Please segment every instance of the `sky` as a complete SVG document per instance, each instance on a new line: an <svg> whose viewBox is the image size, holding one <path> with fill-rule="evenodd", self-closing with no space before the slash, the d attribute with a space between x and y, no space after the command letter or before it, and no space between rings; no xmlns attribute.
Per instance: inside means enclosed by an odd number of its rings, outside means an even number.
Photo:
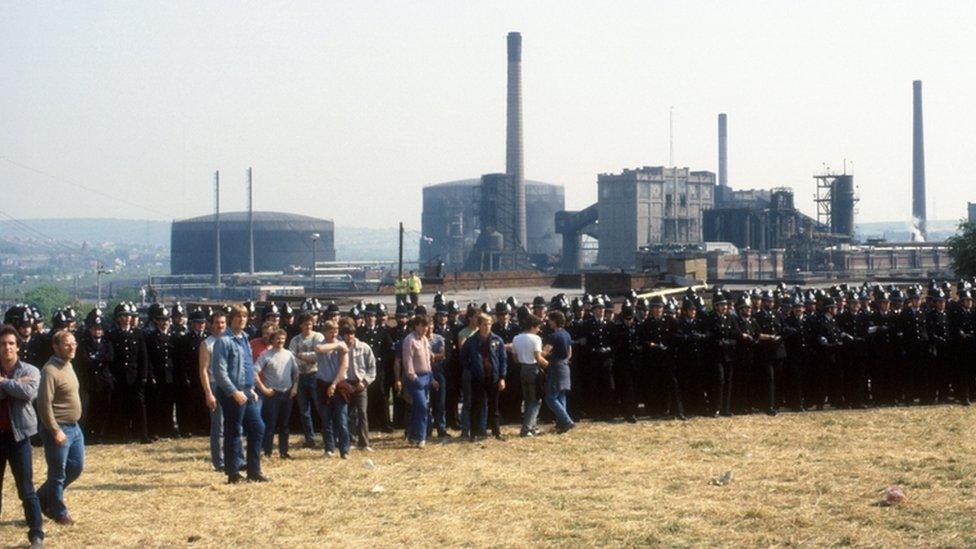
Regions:
<svg viewBox="0 0 976 549"><path fill-rule="evenodd" d="M967 200L976 201L973 159L976 155L976 72L972 60L976 2L727 1L339 2L8 2L0 3L0 209L4 217L101 217L178 219L212 212L214 170L221 170L221 210L245 209L245 169L253 167L255 208L331 218L341 226L420 227L421 189L430 184L505 170L506 33L519 30L523 37L523 99L526 178L564 184L568 209L580 209L596 201L596 175L634 167L669 165L669 117L673 116L674 165L717 172L717 113L729 113L729 183L735 188L794 187L798 207L813 215L814 173L849 169L859 190L857 221L908 220L910 213L912 79L923 81L929 219L963 218Z"/></svg>

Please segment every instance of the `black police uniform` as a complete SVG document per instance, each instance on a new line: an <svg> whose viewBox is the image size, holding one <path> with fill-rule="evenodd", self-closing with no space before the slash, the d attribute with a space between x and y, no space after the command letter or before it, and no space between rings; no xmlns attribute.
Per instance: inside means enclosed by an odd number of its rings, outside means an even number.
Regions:
<svg viewBox="0 0 976 549"><path fill-rule="evenodd" d="M728 311L723 315L714 310L709 317L709 351L706 366L701 377L701 384L707 394L706 410L713 415L717 412L727 416L732 414L733 385L736 374L736 351L739 335L736 319Z"/></svg>
<svg viewBox="0 0 976 549"><path fill-rule="evenodd" d="M807 358L807 341L808 337L805 332L806 326L802 312L795 314L791 313L784 320L782 328L784 346L786 350L786 356L783 369L783 381L780 385L783 389L780 400L797 411L805 410L804 403L803 386L804 382L805 362Z"/></svg>
<svg viewBox="0 0 976 549"><path fill-rule="evenodd" d="M76 354L75 365L83 405L82 422L87 442L97 442L105 439L108 433L112 402L112 394L114 387L114 380L110 370L113 359L111 346L104 336L97 339L86 329L78 339L78 346Z"/></svg>
<svg viewBox="0 0 976 549"><path fill-rule="evenodd" d="M638 375L643 357L641 340L642 340L638 325L632 318L629 326L624 318L615 325L614 342L615 357L613 363L613 369L617 403L621 414L628 422L635 422L638 409L636 392Z"/></svg>
<svg viewBox="0 0 976 549"><path fill-rule="evenodd" d="M112 400L114 410L112 418L120 423L117 427L117 434L125 440L131 440L133 434L137 434L141 442L150 442L145 397L145 391L148 380L148 363L144 341L136 331L129 329L120 329L116 324L106 334L106 338L111 346L113 359L111 369L114 380L114 392Z"/></svg>
<svg viewBox="0 0 976 549"><path fill-rule="evenodd" d="M614 392L613 365L613 326L605 321L602 316L591 315L589 319L584 323L583 330L585 341L584 347L585 353L585 364L583 370L583 392L582 397L585 413L595 419L611 419L615 413L611 404Z"/></svg>

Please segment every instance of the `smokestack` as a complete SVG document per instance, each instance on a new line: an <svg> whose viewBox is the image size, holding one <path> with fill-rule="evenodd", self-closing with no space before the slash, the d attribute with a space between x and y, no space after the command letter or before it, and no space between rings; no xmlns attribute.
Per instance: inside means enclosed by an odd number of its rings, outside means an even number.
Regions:
<svg viewBox="0 0 976 549"><path fill-rule="evenodd" d="M523 149L522 108L521 55L521 35L517 32L510 32L507 36L508 71L507 86L507 121L506 144L506 174L515 181L517 206L516 219L516 236L519 246L523 249L527 249L526 206Z"/></svg>
<svg viewBox="0 0 976 549"><path fill-rule="evenodd" d="M718 115L718 149L719 153L718 168L718 184L726 188L728 184L727 179L727 116L724 112Z"/></svg>
<svg viewBox="0 0 976 549"><path fill-rule="evenodd" d="M255 273L254 253L253 202L252 179L252 170L249 166L247 170L247 192L248 214L249 248L249 271L251 275Z"/></svg>
<svg viewBox="0 0 976 549"><path fill-rule="evenodd" d="M221 278L221 256L220 233L220 187L219 170L215 172L215 182L214 186L215 198L215 221L214 226L215 248L215 261L214 284L219 286Z"/></svg>
<svg viewBox="0 0 976 549"><path fill-rule="evenodd" d="M913 153L912 176L912 210L913 222L916 226L923 239L926 238L926 217L925 177L922 106L922 84L921 80L914 80L913 85Z"/></svg>

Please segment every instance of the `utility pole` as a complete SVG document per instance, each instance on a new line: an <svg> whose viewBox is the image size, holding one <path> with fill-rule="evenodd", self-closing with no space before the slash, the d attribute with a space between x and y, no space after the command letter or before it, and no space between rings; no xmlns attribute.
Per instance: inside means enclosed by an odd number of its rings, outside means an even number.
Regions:
<svg viewBox="0 0 976 549"><path fill-rule="evenodd" d="M255 271L254 250L254 222L253 199L252 174L252 170L249 166L247 170L248 208L248 220L249 242L249 272L253 275Z"/></svg>
<svg viewBox="0 0 976 549"><path fill-rule="evenodd" d="M96 308L102 308L105 306L102 302L101 279L102 274L111 274L113 271L105 268L103 263L98 262L96 269L96 275L97 297Z"/></svg>
<svg viewBox="0 0 976 549"><path fill-rule="evenodd" d="M399 236L398 259L398 277L403 277L403 253L404 233L404 229L403 222L399 222Z"/></svg>
<svg viewBox="0 0 976 549"><path fill-rule="evenodd" d="M310 236L312 244L312 263L311 268L312 286L312 290L314 294L316 286L316 244L320 237L320 234L316 232L311 234Z"/></svg>
<svg viewBox="0 0 976 549"><path fill-rule="evenodd" d="M219 170L215 172L215 225L214 229L215 233L215 263L214 284L219 287L221 282L221 257L220 234L220 185Z"/></svg>

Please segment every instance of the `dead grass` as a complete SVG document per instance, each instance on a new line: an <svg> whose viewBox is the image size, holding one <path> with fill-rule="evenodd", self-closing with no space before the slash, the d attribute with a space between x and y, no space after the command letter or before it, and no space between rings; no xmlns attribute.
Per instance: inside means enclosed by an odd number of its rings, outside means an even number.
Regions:
<svg viewBox="0 0 976 549"><path fill-rule="evenodd" d="M366 468L366 456L354 451L349 461L322 458L320 451L293 449L294 461L266 460L265 469L273 484L227 486L222 476L210 471L206 440L170 441L150 446L101 446L89 448L87 470L68 492L68 505L78 524L66 529L45 521L50 546L286 545L413 545L512 546L516 545L819 546L976 546L976 408L930 407L691 420L687 423L643 421L637 424L585 424L567 436L546 435L530 441L513 437L506 442L433 444L423 451L407 448L396 438L380 439L371 458L378 469ZM12 479L7 475L0 541L19 544L26 537ZM900 483L908 497L900 507L877 506L885 486ZM728 486L713 486L708 482L731 468L735 476ZM46 468L36 454L35 476L42 479Z"/></svg>

